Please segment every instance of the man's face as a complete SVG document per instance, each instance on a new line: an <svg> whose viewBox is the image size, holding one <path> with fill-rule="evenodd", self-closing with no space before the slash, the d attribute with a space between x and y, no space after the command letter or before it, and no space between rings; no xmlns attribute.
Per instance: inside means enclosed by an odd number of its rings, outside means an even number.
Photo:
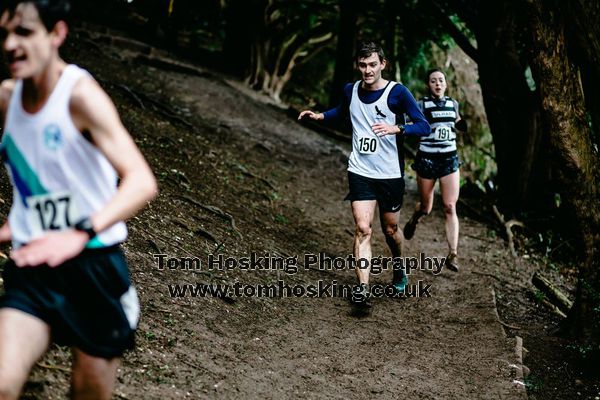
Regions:
<svg viewBox="0 0 600 400"><path fill-rule="evenodd" d="M438 71L437 71L430 74L428 82L428 87L430 91L435 97L440 98L444 95L447 86L444 74Z"/></svg>
<svg viewBox="0 0 600 400"><path fill-rule="evenodd" d="M369 57L359 58L357 64L362 77L363 82L368 85L372 85L381 79L381 74L386 64L385 60L380 61L379 57L376 53L372 53Z"/></svg>
<svg viewBox="0 0 600 400"><path fill-rule="evenodd" d="M0 40L2 44L2 53L13 78L22 79L38 75L48 63L51 57L53 48L52 35L48 32L40 19L36 7L30 3L20 3L12 16L6 10L0 17Z"/></svg>

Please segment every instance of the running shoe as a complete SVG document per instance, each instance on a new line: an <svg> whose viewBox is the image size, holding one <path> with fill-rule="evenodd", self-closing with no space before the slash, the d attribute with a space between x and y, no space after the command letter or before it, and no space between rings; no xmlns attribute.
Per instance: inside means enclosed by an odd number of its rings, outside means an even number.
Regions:
<svg viewBox="0 0 600 400"><path fill-rule="evenodd" d="M396 294L404 294L404 291L408 283L408 276L404 273L402 276L393 280L392 284L396 292Z"/></svg>
<svg viewBox="0 0 600 400"><path fill-rule="evenodd" d="M452 271L457 272L459 271L458 258L458 257L456 253L449 253L445 261L445 265L448 269Z"/></svg>
<svg viewBox="0 0 600 400"><path fill-rule="evenodd" d="M404 238L407 240L411 240L414 235L416 228L417 223L418 225L418 218L416 218L416 213L413 213L413 214L409 220L405 225L403 229Z"/></svg>
<svg viewBox="0 0 600 400"><path fill-rule="evenodd" d="M360 283L354 287L351 296L351 302L357 305L362 306L370 306L370 293L368 284Z"/></svg>

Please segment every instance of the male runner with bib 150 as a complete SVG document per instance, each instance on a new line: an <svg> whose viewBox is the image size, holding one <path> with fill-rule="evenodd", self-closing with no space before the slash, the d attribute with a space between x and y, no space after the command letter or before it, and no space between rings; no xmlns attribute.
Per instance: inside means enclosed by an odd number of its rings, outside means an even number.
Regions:
<svg viewBox="0 0 600 400"><path fill-rule="evenodd" d="M404 135L428 135L430 127L409 90L402 84L384 79L381 74L386 65L386 59L380 46L372 42L364 42L359 45L356 55L356 61L362 80L345 85L343 101L339 106L323 113L317 113L307 110L300 113L299 119L308 118L319 121L340 121L350 116L352 128L352 150L349 160L348 171L349 193L346 199L350 200L356 228L354 236L353 252L356 259L371 260L372 254L370 241L372 233L371 226L377 203L379 207L379 218L384 235L393 257L401 257L403 236L398 227L399 212L402 205L404 192L404 160L403 145ZM360 289L352 295L354 300L363 301L369 297L369 284L370 265L356 265L356 271ZM394 270L392 283L397 293L403 293L408 280L404 270ZM413 125L403 125L405 113L413 120Z"/></svg>
<svg viewBox="0 0 600 400"><path fill-rule="evenodd" d="M72 347L73 359L71 382L71 397L77 399L110 399L113 388L120 356L134 345L134 334L139 316L139 306L136 292L130 281L128 268L119 245L128 236L124 220L132 215L156 195L156 181L148 165L120 120L115 107L107 95L84 69L64 63L58 52L68 33L67 21L70 5L67 0L14 0L2 2L0 9L0 38L3 56L12 77L0 84L0 112L4 128L0 151L13 187L13 201L8 219L0 229L0 241L12 241L11 259L3 270L4 294L0 301L0 399L17 399L32 366L46 351L51 341Z"/></svg>

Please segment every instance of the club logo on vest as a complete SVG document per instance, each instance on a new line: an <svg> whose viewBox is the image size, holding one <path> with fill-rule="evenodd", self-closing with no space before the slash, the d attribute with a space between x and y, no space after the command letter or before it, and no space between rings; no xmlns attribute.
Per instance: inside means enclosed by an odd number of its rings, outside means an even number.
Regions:
<svg viewBox="0 0 600 400"><path fill-rule="evenodd" d="M63 143L63 139L62 134L58 125L54 124L49 124L51 125L46 126L44 130L44 143L47 148L51 150L56 150L60 148Z"/></svg>
<svg viewBox="0 0 600 400"><path fill-rule="evenodd" d="M382 118L386 118L386 115L382 113L382 111L377 107L379 106L375 106L375 110L378 117L379 116Z"/></svg>

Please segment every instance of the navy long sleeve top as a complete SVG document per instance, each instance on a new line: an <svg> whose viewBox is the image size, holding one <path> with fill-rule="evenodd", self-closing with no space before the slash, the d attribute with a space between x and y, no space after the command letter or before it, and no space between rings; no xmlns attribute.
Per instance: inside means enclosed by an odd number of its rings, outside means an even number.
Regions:
<svg viewBox="0 0 600 400"><path fill-rule="evenodd" d="M398 123L403 122L405 113L414 124L404 126L406 135L412 135L425 136L430 134L431 130L430 126L422 112L419 108L415 99L408 89L403 84L397 84L392 89L387 100L389 108L396 114ZM348 83L344 88L344 95L340 104L336 107L324 112L324 121L330 123L338 122L346 119L349 115L349 108L352 95L353 83ZM359 86L358 91L358 95L361 101L367 104L372 103L378 100L385 90L385 87L381 89L372 91L366 90Z"/></svg>

